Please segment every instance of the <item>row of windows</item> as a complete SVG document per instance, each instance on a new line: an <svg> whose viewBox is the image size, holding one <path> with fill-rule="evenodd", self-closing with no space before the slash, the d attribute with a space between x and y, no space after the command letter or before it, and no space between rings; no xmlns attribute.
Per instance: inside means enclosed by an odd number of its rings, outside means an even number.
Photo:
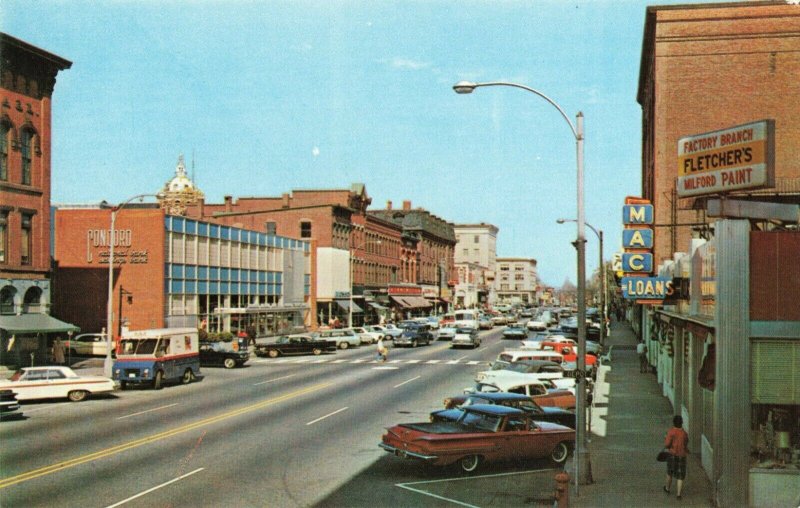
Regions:
<svg viewBox="0 0 800 508"><path fill-rule="evenodd" d="M213 239L224 240L257 246L273 247L282 249L301 250L305 252L310 252L310 243L299 240L272 235L216 224L201 222L183 217L175 216L165 216L165 225L168 232L183 233L200 237L205 237Z"/></svg>
<svg viewBox="0 0 800 508"><path fill-rule="evenodd" d="M165 276L175 278L195 280L236 282L269 283L282 283L283 273L274 271L262 271L228 268L212 266L201 266L177 264L167 264L165 267Z"/></svg>
<svg viewBox="0 0 800 508"><path fill-rule="evenodd" d="M194 280L180 279L167 279L165 283L166 285L166 292L170 294L197 294L206 295L211 294L234 295L282 295L282 284L268 284L236 282L198 281Z"/></svg>
<svg viewBox="0 0 800 508"><path fill-rule="evenodd" d="M31 185L32 181L32 157L36 144L36 132L29 128L22 128L20 132L19 139L16 147L20 155L20 170L19 183L25 185ZM9 164L11 159L13 126L6 119L0 122L0 180L9 181Z"/></svg>
<svg viewBox="0 0 800 508"><path fill-rule="evenodd" d="M27 213L22 213L20 225L20 242L19 249L21 265L28 265L32 264L33 244L33 214ZM6 210L0 210L0 264L8 264L10 252L9 249L10 228L9 226L10 212Z"/></svg>
<svg viewBox="0 0 800 508"><path fill-rule="evenodd" d="M190 234L170 233L168 241L166 245L169 250L166 258L174 263L206 265L217 267L253 269L263 271L282 271L284 250L279 248L256 245L221 239L203 237Z"/></svg>

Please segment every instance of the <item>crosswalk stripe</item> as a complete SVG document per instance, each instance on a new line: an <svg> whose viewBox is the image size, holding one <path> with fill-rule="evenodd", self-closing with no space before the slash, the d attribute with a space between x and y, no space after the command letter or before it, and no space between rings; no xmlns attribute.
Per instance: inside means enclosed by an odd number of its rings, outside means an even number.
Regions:
<svg viewBox="0 0 800 508"><path fill-rule="evenodd" d="M469 361L468 360L467 365L477 365L481 363L480 361Z"/></svg>
<svg viewBox="0 0 800 508"><path fill-rule="evenodd" d="M441 360L430 360L425 363L427 364L436 364L440 363Z"/></svg>
<svg viewBox="0 0 800 508"><path fill-rule="evenodd" d="M407 360L406 363L413 364L419 363L422 360Z"/></svg>
<svg viewBox="0 0 800 508"><path fill-rule="evenodd" d="M251 363L256 364L341 364L345 363L350 364L374 364L378 363L399 364L419 364L434 365L438 364L455 365L480 365L489 363L482 361L463 361L462 359L450 360L435 359L431 360L411 359L395 359L382 362L372 358L346 359L335 359L308 357L310 358L298 358L283 357L275 359L260 359L252 360Z"/></svg>

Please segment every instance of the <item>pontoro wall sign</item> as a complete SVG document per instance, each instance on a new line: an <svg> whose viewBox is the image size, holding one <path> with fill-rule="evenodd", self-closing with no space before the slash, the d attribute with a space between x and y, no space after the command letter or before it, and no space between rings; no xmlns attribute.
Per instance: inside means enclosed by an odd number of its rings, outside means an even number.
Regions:
<svg viewBox="0 0 800 508"><path fill-rule="evenodd" d="M774 186L774 120L762 120L756 122L682 138L678 142L678 168L677 193L679 197L684 197L717 194L739 190Z"/></svg>

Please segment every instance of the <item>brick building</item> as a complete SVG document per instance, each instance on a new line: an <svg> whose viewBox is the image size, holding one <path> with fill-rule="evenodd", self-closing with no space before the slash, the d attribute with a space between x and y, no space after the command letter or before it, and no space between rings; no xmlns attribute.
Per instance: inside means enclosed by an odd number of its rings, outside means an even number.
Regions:
<svg viewBox="0 0 800 508"><path fill-rule="evenodd" d="M345 324L350 316L350 291L354 294L353 317L355 323L374 322L389 317L387 288L391 284L412 282L413 276L409 259L416 253L417 239L404 234L401 225L366 213L371 201L363 184L353 184L350 189L296 190L278 197L241 197L236 200L227 195L222 204L210 204L202 200L195 206L187 207L187 216L304 240L314 240L316 255L316 301L315 324L326 325L335 318Z"/></svg>
<svg viewBox="0 0 800 508"><path fill-rule="evenodd" d="M50 207L51 185L51 101L58 72L70 68L71 62L6 34L0 34L0 164L0 363L30 363L32 353L37 363L45 360L48 340L47 334L74 331L75 327L50 317Z"/></svg>
<svg viewBox="0 0 800 508"><path fill-rule="evenodd" d="M787 2L767 1L647 7L637 99L642 107L642 195L654 203L655 223L654 259L660 277L688 282L689 294L661 306L634 306L631 321L646 343L662 389L689 433L689 450L700 457L703 470L715 487L716 506L787 506L797 504L800 487L800 372L800 321L797 316L800 246L796 217L793 221L706 217L710 194L679 198L679 139L766 120L773 127L766 137L774 148L774 186L729 192L726 199L800 205L800 85L800 6Z"/></svg>
<svg viewBox="0 0 800 508"><path fill-rule="evenodd" d="M693 228L707 236L704 198L677 198L675 182L678 174L678 140L683 137L713 131L768 118L775 120L775 188L732 193L731 198L800 203L800 120L796 106L800 101L800 90L797 78L800 74L799 7L782 2L739 2L731 3L661 6L647 8L637 99L642 108L642 195L654 204L656 227L654 253L655 264L669 258L688 244Z"/></svg>
<svg viewBox="0 0 800 508"><path fill-rule="evenodd" d="M167 327L204 327L210 332L252 330L259 336L289 332L309 326L313 310L311 246L309 242L170 215L155 205L130 205L117 212L115 224L113 309L112 334L117 337L124 325L132 330ZM103 207L64 207L55 212L55 264L53 306L59 313L88 331L99 331L107 327L108 267L110 252L110 209Z"/></svg>

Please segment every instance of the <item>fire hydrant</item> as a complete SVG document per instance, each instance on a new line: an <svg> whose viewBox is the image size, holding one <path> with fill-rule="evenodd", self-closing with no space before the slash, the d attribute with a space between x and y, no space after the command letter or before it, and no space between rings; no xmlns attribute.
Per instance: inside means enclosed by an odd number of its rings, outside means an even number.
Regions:
<svg viewBox="0 0 800 508"><path fill-rule="evenodd" d="M566 471L562 471L555 475L556 487L555 495L556 505L559 508L569 508L569 486L570 476Z"/></svg>

